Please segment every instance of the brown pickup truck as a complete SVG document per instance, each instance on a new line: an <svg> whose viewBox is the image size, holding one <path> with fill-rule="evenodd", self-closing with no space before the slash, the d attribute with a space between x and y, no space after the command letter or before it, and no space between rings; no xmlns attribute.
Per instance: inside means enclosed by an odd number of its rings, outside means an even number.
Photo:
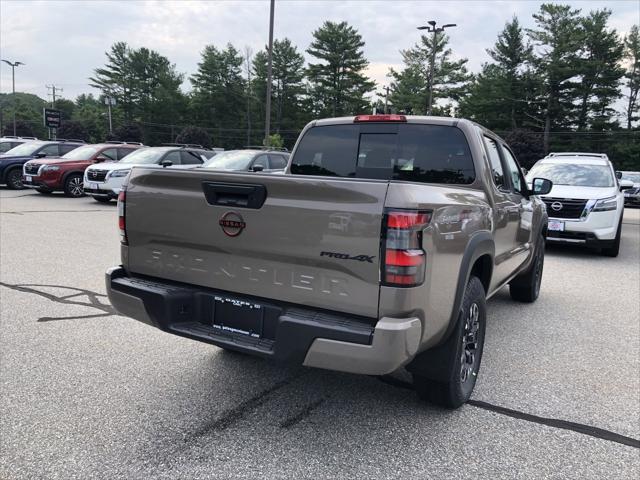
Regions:
<svg viewBox="0 0 640 480"><path fill-rule="evenodd" d="M134 168L119 198L119 221L122 243L122 265L109 270L105 276L110 301L119 312L170 333L234 350L307 366L370 375L384 375L405 367L413 376L414 384L421 397L452 409L470 399L480 365L486 326L486 300L508 283L513 299L530 303L538 297L542 275L548 214L537 196L550 192L551 181L535 178L530 191L512 152L501 138L469 120L395 115L365 115L310 122L300 135L284 175L223 172L204 169L183 170Z"/></svg>

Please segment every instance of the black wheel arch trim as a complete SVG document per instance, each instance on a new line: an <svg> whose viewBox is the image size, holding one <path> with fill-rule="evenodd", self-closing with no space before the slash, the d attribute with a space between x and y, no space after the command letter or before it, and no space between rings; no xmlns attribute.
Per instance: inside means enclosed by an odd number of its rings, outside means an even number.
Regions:
<svg viewBox="0 0 640 480"><path fill-rule="evenodd" d="M464 296L465 289L470 277L471 271L476 261L483 255L489 255L492 262L492 271L489 277L489 283L493 272L493 262L495 255L495 245L493 235L488 231L481 231L476 233L472 236L467 244L461 263L458 278L454 303L447 329L439 343L439 345L445 342L454 330L457 321L461 303Z"/></svg>
<svg viewBox="0 0 640 480"><path fill-rule="evenodd" d="M63 174L63 176L61 180L62 187L64 188L64 186L69 176L74 175L80 175L83 180L84 178L84 172L80 171L71 171Z"/></svg>

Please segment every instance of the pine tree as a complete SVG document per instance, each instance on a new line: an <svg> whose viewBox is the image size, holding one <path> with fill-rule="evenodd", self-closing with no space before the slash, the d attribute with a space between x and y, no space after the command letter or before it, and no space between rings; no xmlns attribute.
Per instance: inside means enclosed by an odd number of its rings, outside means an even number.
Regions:
<svg viewBox="0 0 640 480"><path fill-rule="evenodd" d="M466 69L467 59L452 60L452 50L448 47L449 39L447 35L439 33L434 41L433 35L422 35L420 42L410 49L401 52L405 66L401 72L390 69L389 75L392 79L391 86L390 102L397 109L403 110L410 109L412 114L426 114L429 93L428 88L432 53L435 48L435 58L433 76L433 114L446 114L452 102L458 102L464 95L471 77ZM445 100L444 105L437 105L437 99Z"/></svg>
<svg viewBox="0 0 640 480"><path fill-rule="evenodd" d="M640 103L638 103L638 94L640 90L640 34L638 25L634 25L629 34L625 39L624 44L625 45L624 56L629 65L625 73L626 85L628 89L626 113L626 119L627 129L631 129L633 121L639 118L638 113L640 110Z"/></svg>
<svg viewBox="0 0 640 480"><path fill-rule="evenodd" d="M198 66L198 71L190 78L194 88L191 98L192 102L192 115L198 124L219 129L220 134L215 138L226 148L242 146L245 140L242 135L226 134L225 131L233 132L238 128L242 128L246 123L243 112L246 111L245 82L242 72L243 58L239 51L229 43L223 51L212 45L206 46L202 53L202 59Z"/></svg>
<svg viewBox="0 0 640 480"><path fill-rule="evenodd" d="M538 48L535 64L538 72L544 80L544 132L543 143L545 152L549 152L550 134L552 128L561 127L569 127L574 111L575 90L569 80L579 74L580 61L579 54L583 40L580 25L579 11L565 5L543 4L540 8L539 12L533 15L538 29L527 29L530 37Z"/></svg>
<svg viewBox="0 0 640 480"><path fill-rule="evenodd" d="M581 20L584 40L579 68L580 74L580 79L576 84L576 88L579 95L579 108L577 122L579 132L589 127L601 129L611 126L610 118L615 112L611 104L622 95L618 86L625 72L620 65L623 54L624 47L615 30L607 30L607 23L611 14L611 10L605 9L594 11Z"/></svg>
<svg viewBox="0 0 640 480"><path fill-rule="evenodd" d="M312 63L308 65L307 76L314 91L314 96L322 101L318 109L323 116L334 116L353 115L365 111L368 105L365 96L374 89L375 83L365 76L364 72L369 62L365 59L362 48L365 44L357 30L350 26L346 22L336 23L327 20L323 26L313 32L313 40L306 52L317 59L322 63Z"/></svg>

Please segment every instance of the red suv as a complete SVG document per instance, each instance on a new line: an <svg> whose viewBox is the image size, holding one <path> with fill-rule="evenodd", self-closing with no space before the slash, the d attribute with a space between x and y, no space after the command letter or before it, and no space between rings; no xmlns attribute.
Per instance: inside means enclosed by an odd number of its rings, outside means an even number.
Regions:
<svg viewBox="0 0 640 480"><path fill-rule="evenodd" d="M43 194L49 194L54 191L63 191L67 196L74 197L84 196L83 185L83 177L85 169L94 163L118 161L143 145L139 143L127 142L107 142L102 144L86 145L73 150L59 158L36 158L25 163L23 169L23 186L33 188Z"/></svg>

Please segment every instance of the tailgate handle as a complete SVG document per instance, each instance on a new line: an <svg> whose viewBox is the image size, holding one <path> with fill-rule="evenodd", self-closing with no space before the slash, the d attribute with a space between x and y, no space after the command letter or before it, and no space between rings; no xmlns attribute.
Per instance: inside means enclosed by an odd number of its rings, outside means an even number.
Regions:
<svg viewBox="0 0 640 480"><path fill-rule="evenodd" d="M211 205L257 209L261 208L266 198L266 189L264 185L254 184L237 184L225 183L203 182L203 189L207 202Z"/></svg>

